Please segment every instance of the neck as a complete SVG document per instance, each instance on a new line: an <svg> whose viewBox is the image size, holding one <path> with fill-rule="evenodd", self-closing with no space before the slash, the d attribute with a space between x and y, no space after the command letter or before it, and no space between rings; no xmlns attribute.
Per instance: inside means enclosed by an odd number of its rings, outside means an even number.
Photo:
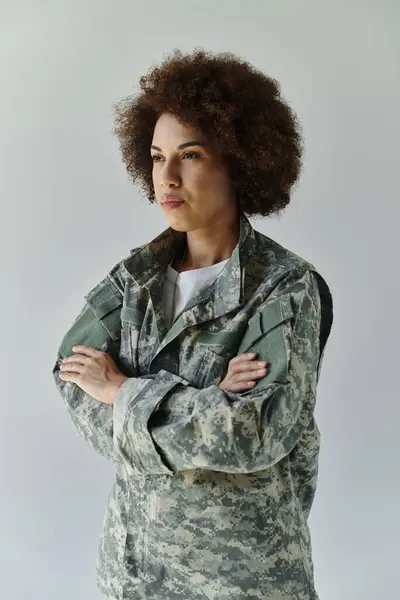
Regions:
<svg viewBox="0 0 400 600"><path fill-rule="evenodd" d="M187 233L187 244L186 253L180 270L185 271L207 267L216 264L229 258L238 242L240 230L240 220L237 214L230 222L226 222L217 221L212 227L203 229L198 229Z"/></svg>

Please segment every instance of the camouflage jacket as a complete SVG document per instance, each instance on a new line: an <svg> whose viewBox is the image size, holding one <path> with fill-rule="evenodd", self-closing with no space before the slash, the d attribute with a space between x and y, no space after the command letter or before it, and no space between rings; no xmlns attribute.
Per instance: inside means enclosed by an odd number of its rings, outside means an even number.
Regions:
<svg viewBox="0 0 400 600"><path fill-rule="evenodd" d="M327 283L311 264L253 228L242 213L238 245L217 279L191 299L168 331L163 318L162 291L165 270L172 257L181 250L185 234L169 228L150 243L130 251L85 297L86 303L61 342L52 374L75 426L94 449L115 463L115 475L104 521L97 562L97 585L109 600L169 599L202 600L316 600L308 517L316 489L320 435L313 413L322 358L332 323L332 299ZM99 402L73 383L59 379L60 358L71 355L75 344L89 344L110 354L127 377L111 406ZM251 350L270 363L269 373L251 390L241 393L224 392L219 386L232 357Z"/></svg>

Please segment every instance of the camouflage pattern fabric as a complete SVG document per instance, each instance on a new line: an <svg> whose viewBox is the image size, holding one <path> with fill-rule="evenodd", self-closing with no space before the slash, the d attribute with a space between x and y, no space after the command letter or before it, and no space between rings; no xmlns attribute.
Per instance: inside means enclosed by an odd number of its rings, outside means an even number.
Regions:
<svg viewBox="0 0 400 600"><path fill-rule="evenodd" d="M115 463L115 476L106 512L97 561L97 585L109 600L169 599L202 600L319 600L315 589L310 533L307 521L316 491L320 434L314 415L318 378L333 319L332 297L326 282L313 265L254 229L245 215L240 216L240 240L218 278L192 298L168 331L162 312L162 289L166 266L183 245L185 234L169 228L147 245L131 250L85 297L85 305L60 343L53 371L55 383L76 428L94 449ZM112 407L97 401L73 383L59 379L60 362L78 344L88 344L109 353L128 378L121 387ZM270 363L269 373L251 390L241 393L223 392L219 387L231 358L247 351L257 352L259 358Z"/></svg>

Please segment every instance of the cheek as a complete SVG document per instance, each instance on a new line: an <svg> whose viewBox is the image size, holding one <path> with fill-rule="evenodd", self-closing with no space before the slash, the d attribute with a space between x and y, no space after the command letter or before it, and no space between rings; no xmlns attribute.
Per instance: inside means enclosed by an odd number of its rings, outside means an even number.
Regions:
<svg viewBox="0 0 400 600"><path fill-rule="evenodd" d="M226 174L218 170L210 170L205 173L201 173L196 181L196 186L200 194L205 196L205 201L211 204L215 207L220 206L225 206L230 195L231 185L229 180Z"/></svg>
<svg viewBox="0 0 400 600"><path fill-rule="evenodd" d="M192 189L197 191L199 195L206 194L208 197L211 191L215 195L220 194L224 187L224 177L219 171L198 163L197 165L191 165L191 168L187 168L186 171L183 175L183 180L186 185Z"/></svg>

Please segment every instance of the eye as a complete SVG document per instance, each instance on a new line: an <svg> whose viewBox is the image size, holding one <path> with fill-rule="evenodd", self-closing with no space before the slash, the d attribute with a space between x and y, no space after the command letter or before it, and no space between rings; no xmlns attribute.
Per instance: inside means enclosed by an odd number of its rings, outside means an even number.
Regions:
<svg viewBox="0 0 400 600"><path fill-rule="evenodd" d="M182 158L190 158L188 159L196 158L200 158L200 154L197 152L191 151L187 151L182 154ZM164 160L164 157L160 155L152 155L151 158L153 162L160 162Z"/></svg>
<svg viewBox="0 0 400 600"><path fill-rule="evenodd" d="M189 152L185 152L182 156L184 157L193 158L200 158L200 154L196 152L191 151L187 151Z"/></svg>

